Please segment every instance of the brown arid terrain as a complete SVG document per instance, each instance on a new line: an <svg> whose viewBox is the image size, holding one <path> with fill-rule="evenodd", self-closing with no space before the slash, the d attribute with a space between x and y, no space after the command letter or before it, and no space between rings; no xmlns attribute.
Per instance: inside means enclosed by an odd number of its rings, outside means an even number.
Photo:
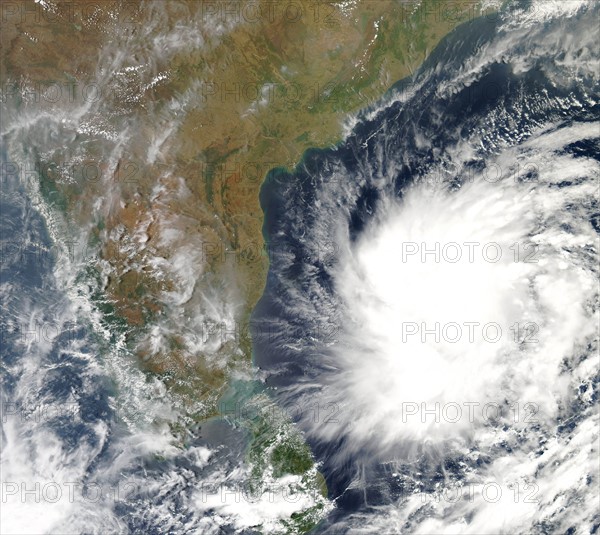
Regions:
<svg viewBox="0 0 600 535"><path fill-rule="evenodd" d="M380 98L395 82L413 73L442 38L460 23L481 14L479 1L433 0L406 2L395 0L325 1L321 0L229 1L176 0L148 2L84 0L65 2L27 0L2 2L1 62L2 98L6 110L2 128L22 128L32 166L24 175L35 174L42 197L60 215L89 276L99 282L92 293L105 317L126 332L128 346L148 373L158 374L181 399L189 417L197 420L218 413L218 401L231 378L249 374L252 350L247 321L265 285L268 259L261 232L262 216L257 193L270 168L297 166L306 148L331 146L341 139L347 116Z"/></svg>

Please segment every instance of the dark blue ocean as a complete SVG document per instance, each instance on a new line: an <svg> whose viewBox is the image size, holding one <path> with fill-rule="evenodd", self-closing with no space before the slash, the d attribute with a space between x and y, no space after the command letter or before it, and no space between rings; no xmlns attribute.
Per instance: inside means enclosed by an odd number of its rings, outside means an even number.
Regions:
<svg viewBox="0 0 600 535"><path fill-rule="evenodd" d="M566 384L555 415L526 428L501 424L476 430L499 438L474 437L468 446L454 450L441 441L428 451L403 444L399 414L380 420L361 437L370 406L359 376L366 368L386 395L394 378L382 368L362 315L372 302L347 302L341 273L353 257L350 253L382 225L390 205L399 205L419 185L429 183L457 198L472 185L483 181L507 192L530 195L537 236L549 252L535 279L561 283L577 297L576 282L598 274L600 124L599 4L572 1L527 9L529 2L516 2L500 14L469 21L447 35L414 75L395 84L380 101L350 118L344 139L333 148L308 150L295 170L272 169L259 193L270 265L265 291L253 314L253 359L258 378L233 388L263 389L301 428L326 481L332 512L314 529L314 533L438 533L515 533L597 533L600 521L597 510L597 431L598 339L591 325L599 312L598 291L585 287L589 297L569 321L548 322L556 345L579 330L584 341L570 344L555 375L543 367L551 348L546 348L527 378L540 379L541 389ZM25 175L12 172L15 159L3 144L0 148L0 337L1 347L3 502L7 491L20 525L42 518L33 528L43 532L46 522L70 533L259 533L245 522L246 504L221 500L220 489L229 492L240 481L250 432L219 417L189 429L183 443L173 444L171 401L158 382L142 373L115 326L96 315L87 298L99 289L82 277L87 259L71 255ZM439 500L440 490L451 484L496 484L493 479L522 468L521 483L535 486L539 502L510 501L500 514L490 499ZM21 481L51 489L56 481L63 496L56 500L21 499ZM518 359L505 365L496 381L518 390ZM532 284L531 300L540 299L539 318L546 318L550 304L537 295L548 287ZM413 384L427 386L429 375L414 375ZM372 359L372 368L348 366ZM473 382L486 371L475 369ZM480 225L490 224L483 213Z"/></svg>
<svg viewBox="0 0 600 535"><path fill-rule="evenodd" d="M424 456L408 466L402 466L402 459L370 460L358 454L339 460L335 453L349 449L347 434L324 437L312 420L315 405L324 409L337 378L345 372L332 351L345 327L344 304L339 300L335 276L345 258L340 252L339 227L350 247L377 218L386 199L401 200L410 187L432 177L454 192L479 175L492 181L540 182L540 186L566 191L574 184L569 180L545 186L540 158L533 150L518 171L503 169L501 175L488 163L500 154L533 140L541 130L581 129L581 138L565 143L557 153L590 162L600 161L598 77L590 73L574 78L562 72L557 60L589 53L595 58L598 50L576 37L595 30L591 21L599 18L598 5L591 5L572 19L555 18L538 24L531 32L507 29L511 14L484 17L464 24L447 36L413 77L398 82L378 104L360 113L349 136L333 148L308 150L295 170L275 169L268 174L259 195L265 218L263 231L271 264L266 289L252 316L255 328L254 363L269 376L266 382L274 399L288 408L307 435L337 509L315 532L340 533L370 533L368 525L381 506L394 504L415 491L432 492L449 477L460 479L469 458L449 455L434 462ZM589 196L583 208L573 207L598 236L600 229L598 196ZM547 35L568 35L573 50L557 53L551 46L545 49ZM473 148L466 158L455 153L462 142ZM492 463L493 456L482 456L472 470ZM585 412L582 405L570 416L576 420ZM540 533L553 532L550 524L537 528ZM407 533L418 525L419 520L404 525ZM400 469L407 477L391 477ZM418 473L419 486L415 487L414 473ZM586 125L596 124L591 135ZM519 69L520 60L529 65ZM473 68L472 77L464 73ZM510 41L505 49L500 43Z"/></svg>

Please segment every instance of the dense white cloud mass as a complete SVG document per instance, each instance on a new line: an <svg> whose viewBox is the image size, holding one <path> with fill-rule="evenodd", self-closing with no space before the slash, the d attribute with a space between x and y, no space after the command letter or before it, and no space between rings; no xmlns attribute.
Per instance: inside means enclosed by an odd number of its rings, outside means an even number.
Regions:
<svg viewBox="0 0 600 535"><path fill-rule="evenodd" d="M338 501L339 515L322 529L332 533L478 533L553 532L588 533L597 526L598 444L597 385L598 367L598 203L599 159L597 5L589 2L536 2L514 6L495 22L477 22L451 36L409 84L399 84L380 104L357 117L347 141L335 150L308 156L293 176L273 176L263 198L273 253L270 288L260 318L277 332L259 364L269 371L276 398L295 413L325 464L325 473Z"/></svg>
<svg viewBox="0 0 600 535"><path fill-rule="evenodd" d="M256 359L276 401L291 412L311 442L338 508L318 530L333 533L504 533L589 533L598 528L598 236L599 230L598 3L581 0L539 0L513 4L501 15L456 30L408 84L395 87L379 104L350 119L347 138L338 148L307 155L294 174L267 183L262 193L273 260L265 299L257 313ZM162 380L150 380L136 367L121 332L109 328L92 304L93 283L80 277L87 260L82 252L61 250L58 261L39 260L42 248L62 247L60 230L35 188L28 192L2 178L2 281L0 286L2 353L2 529L11 532L109 533L114 532L211 533L284 530L284 520L311 507L332 508L325 498L307 492L301 476L276 477L270 465L257 493L245 493L250 468L244 461L245 431L212 422L204 425L219 440L180 445L172 431L181 413ZM184 233L183 218L166 210L171 198L161 182L153 190L153 220L163 240L177 250L171 263L157 256L149 261L159 274L166 272L178 283L164 295L169 314L150 327L144 343L151 354L165 350L168 333L182 333L186 350L215 354L221 343L197 335L207 321L231 326L238 310L238 292L197 295L193 288L203 272L199 239ZM45 158L87 133L105 141L111 169L135 137L135 127L125 120L118 132L105 121L107 101L64 109L53 105L41 113L8 108L3 116L2 158L29 164L35 148ZM98 80L106 85L139 71L149 88L166 75L155 71L154 57L171 57L176 50L214 45L228 30L217 22L202 29L195 22L161 31L163 2L156 2L152 12L154 38L139 51L137 41L109 44L99 54ZM192 88L166 106L146 155L148 166L160 161L185 113L201 102L200 88ZM143 220L126 246L144 251L150 220ZM94 206L99 215L108 213L121 194L115 186ZM88 229L74 229L76 242L86 244ZM174 195L190 195L182 182ZM180 180L167 172L160 180Z"/></svg>
<svg viewBox="0 0 600 535"><path fill-rule="evenodd" d="M427 176L408 190L400 201L387 200L355 243L346 243L334 280L346 310L338 344L332 356L338 368L322 398L341 407L338 424L319 427L317 432L337 436L347 432L351 436L347 447L386 455L425 442L435 445L446 439L467 439L499 415L498 425L524 426L523 411L536 412L529 419L551 425L570 392L571 380L560 365L585 349L595 334L598 316L591 312L597 296L597 266L589 262L589 251L598 241L590 221L567 215L565 205L580 204L593 197L598 170L592 160L579 161L570 156L556 156L567 141L596 132L598 122L557 135L551 133L535 135L535 144L525 142L519 150L527 159L510 150L497 156L492 164L504 169L515 163L534 165L542 181L521 182L512 176L492 182L477 174L455 190L428 181ZM558 180L580 183L567 189L552 189ZM560 229L568 219L571 223L570 233Z"/></svg>

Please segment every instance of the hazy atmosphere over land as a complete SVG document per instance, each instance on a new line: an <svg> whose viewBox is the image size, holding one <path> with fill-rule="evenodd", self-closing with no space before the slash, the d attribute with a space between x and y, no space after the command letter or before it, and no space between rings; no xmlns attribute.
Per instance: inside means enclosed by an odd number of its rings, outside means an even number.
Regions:
<svg viewBox="0 0 600 535"><path fill-rule="evenodd" d="M598 464L598 314L600 6L593 0L205 0L103 1L14 0L0 3L0 273L2 382L1 533L206 533L593 534L600 526Z"/></svg>

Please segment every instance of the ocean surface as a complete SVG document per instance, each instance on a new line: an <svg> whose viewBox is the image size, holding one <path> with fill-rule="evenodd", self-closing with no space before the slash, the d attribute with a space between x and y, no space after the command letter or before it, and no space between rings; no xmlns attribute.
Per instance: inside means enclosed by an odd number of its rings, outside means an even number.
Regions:
<svg viewBox="0 0 600 535"><path fill-rule="evenodd" d="M271 263L266 291L255 310L255 363L265 373L273 397L290 411L307 435L337 508L316 532L337 533L595 533L600 521L594 503L599 474L593 459L597 444L598 304L598 235L600 231L598 196L600 147L597 3L536 3L528 10L515 5L503 14L477 19L458 28L444 39L414 77L398 82L377 105L359 114L344 141L330 149L308 151L295 171L272 170L260 191ZM500 343L491 350L475 341L444 359L426 352L422 346L401 343L402 322L419 318L422 322L505 319L503 326L527 317L540 330L536 345ZM533 423L512 418L445 425L424 414L416 424L401 410L418 406L435 411L436 404L497 403L501 410L520 403L545 414ZM505 259L450 263L432 245L469 243L496 243ZM522 498L496 501L478 491L490 484L509 494L510 477L537 491L530 502ZM425 262L413 269L402 255L425 243L429 241L432 271ZM559 476L568 460L578 456L580 463L572 467L575 486L565 485ZM514 245L536 251L518 274ZM443 491L477 489L457 500L444 499Z"/></svg>
<svg viewBox="0 0 600 535"><path fill-rule="evenodd" d="M474 20L448 35L413 77L399 82L375 105L348 119L345 139L336 147L308 151L294 172L277 169L269 173L261 190L270 265L265 293L253 313L255 380L240 381L240 391L258 383L304 432L327 483L329 514L314 533L555 533L586 534L598 532L598 265L600 150L598 25L600 6L594 1L517 2L501 14ZM248 431L216 418L190 432L185 444L176 443L170 426L178 419L176 403L160 380L147 378L139 369L117 325L107 322L91 304L97 283L82 276L96 253L69 245L86 243L84 229L61 226L45 205L36 182L22 170L36 157L29 145L58 146L66 135L57 118L42 118L36 129L21 125L4 131L0 147L0 270L2 386L2 505L11 508L1 527L9 533L256 533L256 524L273 533L301 505L270 494L251 500L240 498L239 489L247 477L245 459ZM501 325L503 335L491 344L488 336L450 341L410 335L406 327L470 323ZM463 250L460 261L449 256L454 243ZM473 261L468 257L465 243L478 244ZM443 409L458 406L463 411L458 419ZM425 244L434 252L422 262L421 249Z"/></svg>

